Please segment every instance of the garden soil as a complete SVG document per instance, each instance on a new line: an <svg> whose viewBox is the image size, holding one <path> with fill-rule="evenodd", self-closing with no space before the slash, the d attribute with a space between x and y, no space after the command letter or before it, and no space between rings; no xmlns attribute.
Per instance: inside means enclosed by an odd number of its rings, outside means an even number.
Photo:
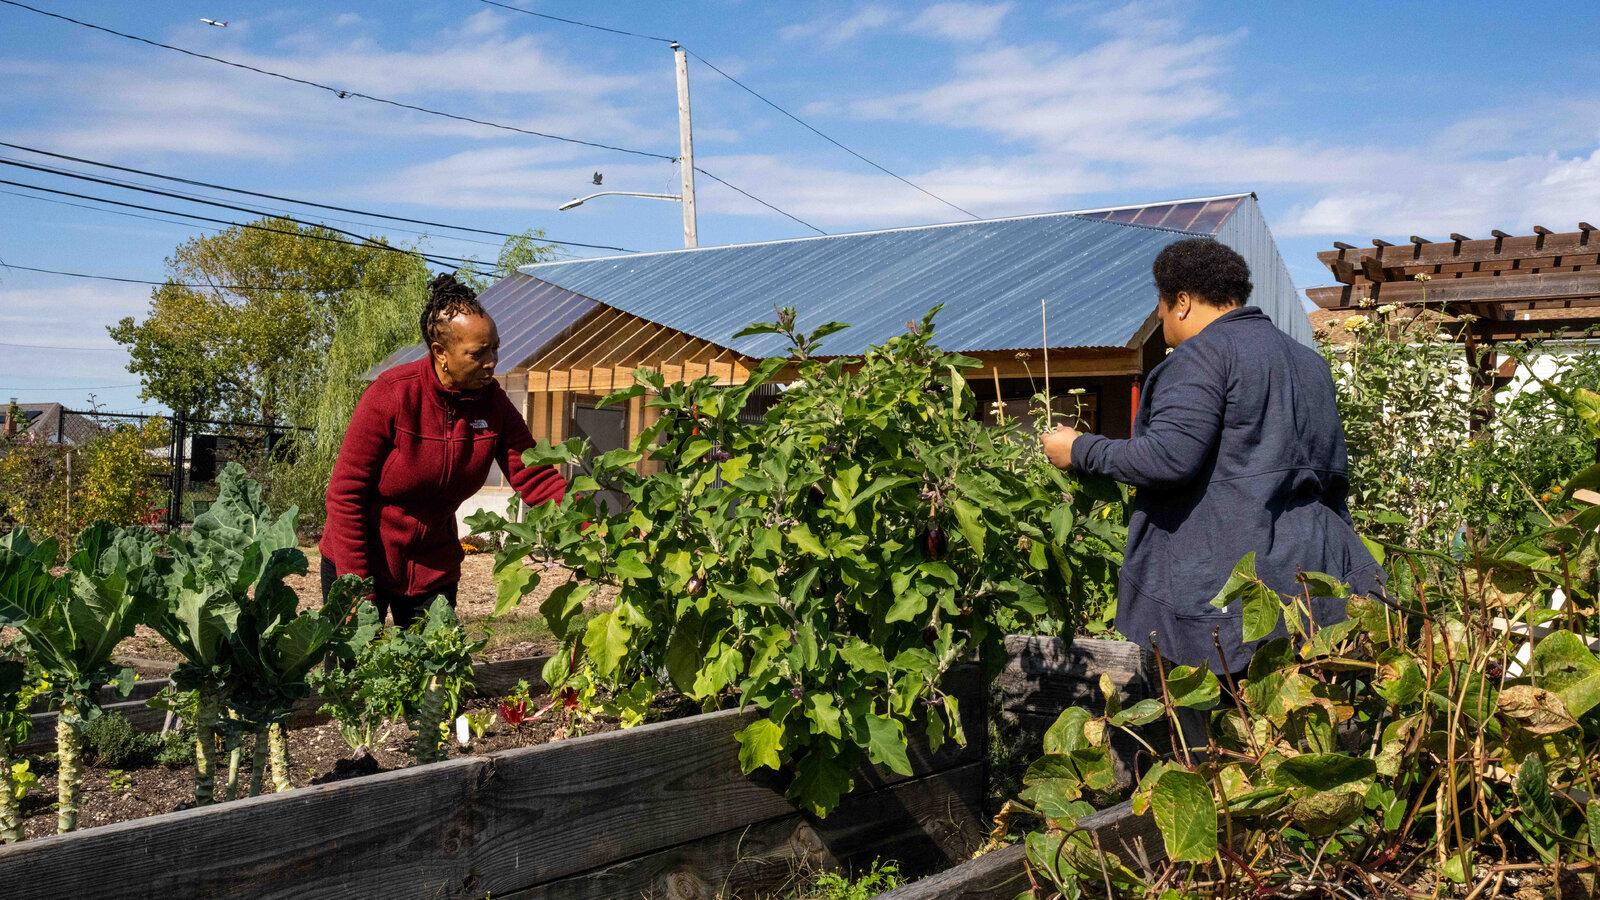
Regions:
<svg viewBox="0 0 1600 900"><path fill-rule="evenodd" d="M157 764L127 770L84 765L78 822L81 829L191 808L194 798L193 766L171 768ZM291 760L291 780L296 788L407 767L414 764L406 749L411 734L404 725L396 725L370 753L375 765L351 766L351 749L341 736L336 723L329 723L292 730L287 735ZM513 730L496 717L487 732L464 747L451 740L448 754L453 758L537 745L563 739L570 735L553 710L544 717ZM53 753L27 756L31 769L40 778L22 802L25 829L29 840L56 833L56 763ZM699 711L670 701L660 705L652 717L672 718ZM250 746L247 741L241 759L240 796L248 791ZM593 734L617 729L613 719L585 723L582 733ZM222 794L228 757L220 756L217 790ZM548 693L530 696L535 711L551 701ZM469 701L467 711L493 709L491 701ZM272 793L269 775L263 793Z"/></svg>

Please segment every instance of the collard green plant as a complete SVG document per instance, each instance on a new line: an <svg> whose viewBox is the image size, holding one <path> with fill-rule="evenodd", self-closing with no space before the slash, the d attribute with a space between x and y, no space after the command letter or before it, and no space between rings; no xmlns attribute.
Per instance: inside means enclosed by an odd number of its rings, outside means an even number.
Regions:
<svg viewBox="0 0 1600 900"><path fill-rule="evenodd" d="M27 785L16 777L15 766L22 766L21 772L29 774L26 761L13 760L16 748L26 740L31 730L31 719L28 713L28 706L38 686L36 676L15 644L0 644L0 840L10 843L23 840L23 833L19 804Z"/></svg>
<svg viewBox="0 0 1600 900"><path fill-rule="evenodd" d="M803 334L791 310L782 310L777 320L746 331L784 334L794 344L793 358L767 360L738 387L718 387L714 377L674 384L641 369L637 385L605 400L610 405L648 394L647 406L661 415L629 448L594 455L579 440L530 450L526 463L566 463L576 471L566 503L532 509L521 522L482 512L468 523L476 532L503 532L506 542L495 563L502 610L532 590L544 565L561 564L579 575L550 594L539 608L562 645L544 674L550 686L637 724L659 690L669 687L712 708L736 699L763 714L738 734L743 769L781 769L790 776L789 797L819 814L836 806L863 760L909 775L908 740L965 742L957 700L941 688L951 666L975 658L992 671L1002 663L1004 631L1038 621L1072 623L1115 572L1116 524L1095 511L1122 496L1113 486L1084 484L1049 465L1034 441L979 424L962 371L976 363L933 346L932 314L861 358L816 359L818 341L846 326L834 323ZM760 421L748 421L747 400L786 369L791 382ZM586 599L599 583L617 587L616 605L576 626ZM612 509L596 497L601 490L627 497L628 509Z"/></svg>
<svg viewBox="0 0 1600 900"><path fill-rule="evenodd" d="M250 794L259 794L269 758L275 789L290 790L287 749L281 727L296 702L309 694L308 676L339 644L368 641L376 630L376 610L362 601L368 587L351 575L337 580L321 610L298 611L298 596L283 579L307 572L307 559L297 545L295 508L274 515L262 498L262 487L231 462L218 477L219 496L188 533L168 542L174 565L167 583L166 604L151 624L185 658L173 675L178 687L195 692L196 798L201 805L215 800L219 735L230 758L226 794L235 797L243 738L253 734L255 750L250 768Z"/></svg>
<svg viewBox="0 0 1600 900"><path fill-rule="evenodd" d="M143 528L118 529L100 522L79 534L63 575L52 574L57 552L54 540L35 543L23 528L0 538L0 620L15 626L28 655L44 672L50 703L58 712L58 830L64 833L76 827L81 760L81 734L85 720L99 715L98 689L114 681L122 687L124 696L132 684L132 671L112 663L112 650L140 624L149 620L161 600L166 562L156 552L156 537Z"/></svg>

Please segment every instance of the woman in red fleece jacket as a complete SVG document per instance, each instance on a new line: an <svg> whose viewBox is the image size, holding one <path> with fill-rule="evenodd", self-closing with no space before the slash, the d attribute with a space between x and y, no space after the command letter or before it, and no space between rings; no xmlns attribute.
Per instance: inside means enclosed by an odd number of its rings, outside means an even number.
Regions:
<svg viewBox="0 0 1600 900"><path fill-rule="evenodd" d="M527 425L493 377L500 347L497 329L470 289L447 274L434 278L420 324L428 357L384 371L358 401L334 466L326 496L327 522L320 545L324 594L337 576L351 574L375 579L375 602L382 618L392 609L394 623L403 626L415 620L436 595L444 595L453 605L463 556L455 518L458 507L484 485L491 463L497 463L525 502L532 505L562 498L566 482L552 466L526 467L520 455L534 444Z"/></svg>

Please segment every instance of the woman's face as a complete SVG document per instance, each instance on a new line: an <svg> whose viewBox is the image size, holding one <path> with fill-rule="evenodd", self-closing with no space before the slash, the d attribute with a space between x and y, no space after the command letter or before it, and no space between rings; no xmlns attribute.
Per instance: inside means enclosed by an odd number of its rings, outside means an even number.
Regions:
<svg viewBox="0 0 1600 900"><path fill-rule="evenodd" d="M440 331L441 341L436 341L430 346L436 370L443 384L456 389L473 390L486 386L493 377L498 360L499 338L494 321L487 316L460 314L442 324Z"/></svg>

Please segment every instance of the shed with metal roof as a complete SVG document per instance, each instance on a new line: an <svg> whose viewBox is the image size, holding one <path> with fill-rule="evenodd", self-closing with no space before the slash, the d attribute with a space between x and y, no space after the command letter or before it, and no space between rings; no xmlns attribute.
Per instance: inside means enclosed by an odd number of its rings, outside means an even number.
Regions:
<svg viewBox="0 0 1600 900"><path fill-rule="evenodd" d="M1010 412L1021 410L1042 384L1044 355L1049 354L1052 393L1083 387L1072 403L1088 427L1113 435L1128 434L1140 377L1162 357L1151 263L1162 248L1183 237L1210 237L1237 249L1250 265L1254 284L1251 303L1262 308L1286 333L1311 345L1310 324L1253 193L754 243L526 265L479 297L501 329L504 384L526 411L536 436L555 439L595 426L594 399L631 384L634 368L658 368L670 379L712 375L739 384L759 360L788 351L777 335L734 336L749 323L772 320L775 307L794 307L802 329L838 320L852 326L822 341L823 355L855 355L886 340L939 303L936 344L982 360L971 381L985 411L999 394ZM627 437L649 424L639 402L606 429ZM397 354L386 365L420 357L419 346Z"/></svg>

